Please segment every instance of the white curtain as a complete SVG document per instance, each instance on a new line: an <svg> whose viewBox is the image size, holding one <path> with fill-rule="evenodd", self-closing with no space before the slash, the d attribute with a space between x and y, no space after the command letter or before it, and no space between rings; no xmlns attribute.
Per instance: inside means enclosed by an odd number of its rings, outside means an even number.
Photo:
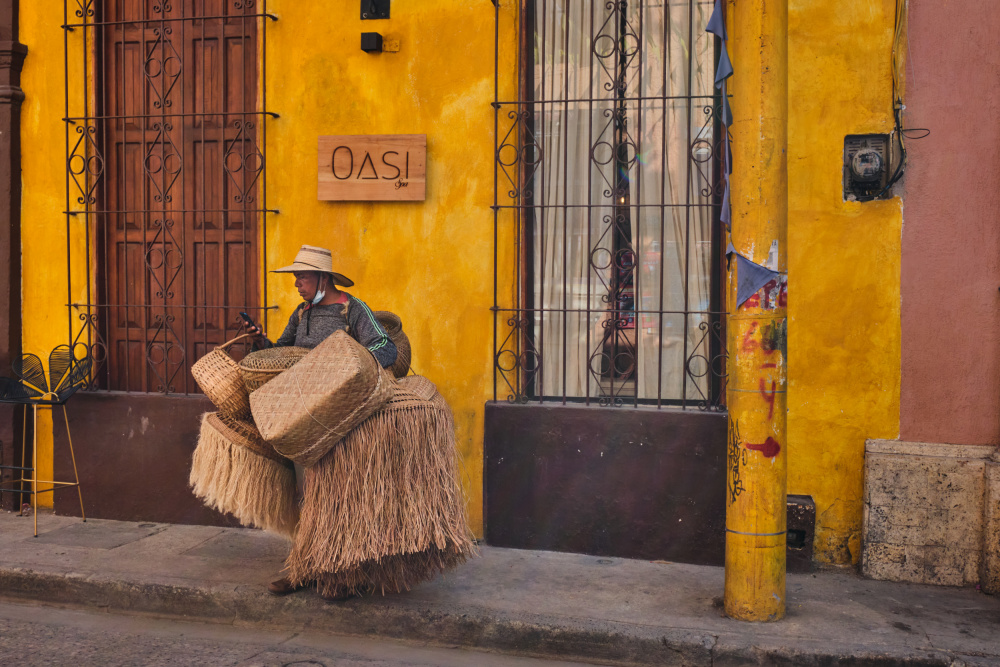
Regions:
<svg viewBox="0 0 1000 667"><path fill-rule="evenodd" d="M685 393L688 400L708 395L708 317L710 297L712 152L714 148L712 109L714 39L704 30L712 11L711 3L645 2L629 16L634 25L641 14L643 28L641 75L635 74L629 86L646 98L667 98L642 101L638 128L639 158L632 181L632 201L638 203L631 216L634 244L638 254L637 309L644 311L689 311L687 318L682 314L642 314L638 319L638 398L681 399L687 358L692 360ZM670 99L689 95L692 99Z"/></svg>
<svg viewBox="0 0 1000 667"><path fill-rule="evenodd" d="M600 397L610 389L601 374L613 360L603 357L613 281L614 187L614 110L620 106L614 82L619 20L603 0L537 0L535 13L534 98L535 134L542 159L531 185L534 205L533 265L535 322L534 344L541 360L535 388L545 396ZM713 42L703 34L712 7L695 2L694 17L689 16L688 3L628 2L625 58L628 63L625 112L629 142L629 219L622 224L631 234L631 249L635 252L634 303L639 311L684 311L686 287L688 311L708 311L711 207L702 190L712 186L689 163L691 145L706 177L711 178L712 122L703 109L711 106ZM684 370L684 337L688 338L688 357L703 338L704 315L640 313L619 339L628 341L624 355L634 354L637 368L624 392L621 380L609 390L627 397L634 390L640 399L680 399ZM698 393L688 384L688 397Z"/></svg>
<svg viewBox="0 0 1000 667"><path fill-rule="evenodd" d="M609 102L571 101L608 96L603 86L608 79L599 64L591 61L592 36L608 17L603 3L574 0L548 0L536 3L535 99L549 102L535 107L536 139L541 147L542 163L534 181L534 276L535 308L543 310L536 318L535 345L542 361L538 380L544 395L586 396L599 396L599 359L596 374L588 371L592 349L600 349L601 324L605 313L611 269L595 270L590 266L592 253L598 265L609 261L611 242L603 219L612 213L611 201L602 196L614 165L601 166L590 159L591 145L596 142L607 120L603 113L613 107Z"/></svg>

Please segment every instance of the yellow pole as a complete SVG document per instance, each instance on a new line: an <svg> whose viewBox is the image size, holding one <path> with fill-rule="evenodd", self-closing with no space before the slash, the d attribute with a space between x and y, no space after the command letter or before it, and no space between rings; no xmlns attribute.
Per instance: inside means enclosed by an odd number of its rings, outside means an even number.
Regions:
<svg viewBox="0 0 1000 667"><path fill-rule="evenodd" d="M741 305L736 303L739 261L730 261L728 340L729 370L727 397L729 424L724 610L732 618L748 621L777 621L785 614L786 482L786 358L787 98L787 0L728 0L730 29L728 47L735 74L729 80L734 118L732 128L733 172L731 176L731 240L736 252L756 263L779 271L778 276Z"/></svg>

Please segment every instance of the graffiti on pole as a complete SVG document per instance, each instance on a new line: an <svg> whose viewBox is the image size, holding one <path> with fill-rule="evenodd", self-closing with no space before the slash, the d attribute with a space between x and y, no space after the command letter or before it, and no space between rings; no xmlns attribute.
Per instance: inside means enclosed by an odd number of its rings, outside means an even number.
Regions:
<svg viewBox="0 0 1000 667"><path fill-rule="evenodd" d="M741 443L738 420L731 419L729 427L727 461L727 482L730 504L735 503L738 497L746 490L743 484L742 472L747 463L748 452Z"/></svg>

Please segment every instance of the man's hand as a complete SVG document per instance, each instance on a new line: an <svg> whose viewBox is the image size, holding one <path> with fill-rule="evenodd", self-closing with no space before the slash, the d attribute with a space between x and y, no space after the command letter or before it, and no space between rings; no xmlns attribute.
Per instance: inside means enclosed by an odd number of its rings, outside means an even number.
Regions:
<svg viewBox="0 0 1000 667"><path fill-rule="evenodd" d="M245 325L245 332L253 337L253 341L260 341L263 337L263 333L256 324L253 325Z"/></svg>

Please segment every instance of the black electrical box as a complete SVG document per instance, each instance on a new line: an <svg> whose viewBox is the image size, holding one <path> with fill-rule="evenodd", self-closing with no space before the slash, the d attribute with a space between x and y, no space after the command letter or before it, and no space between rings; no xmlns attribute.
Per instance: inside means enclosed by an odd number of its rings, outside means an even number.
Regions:
<svg viewBox="0 0 1000 667"><path fill-rule="evenodd" d="M361 49L366 52L371 53L380 53L383 49L383 39L381 34L376 32L366 32L361 34Z"/></svg>
<svg viewBox="0 0 1000 667"><path fill-rule="evenodd" d="M889 134L870 134L868 135L849 135L845 136L843 179L844 199L848 201L869 201L875 199L889 199L891 195L887 186L889 179L890 147Z"/></svg>
<svg viewBox="0 0 1000 667"><path fill-rule="evenodd" d="M788 572L798 573L809 572L812 567L812 562L815 531L816 507L812 497L804 495L787 495L786 567Z"/></svg>

